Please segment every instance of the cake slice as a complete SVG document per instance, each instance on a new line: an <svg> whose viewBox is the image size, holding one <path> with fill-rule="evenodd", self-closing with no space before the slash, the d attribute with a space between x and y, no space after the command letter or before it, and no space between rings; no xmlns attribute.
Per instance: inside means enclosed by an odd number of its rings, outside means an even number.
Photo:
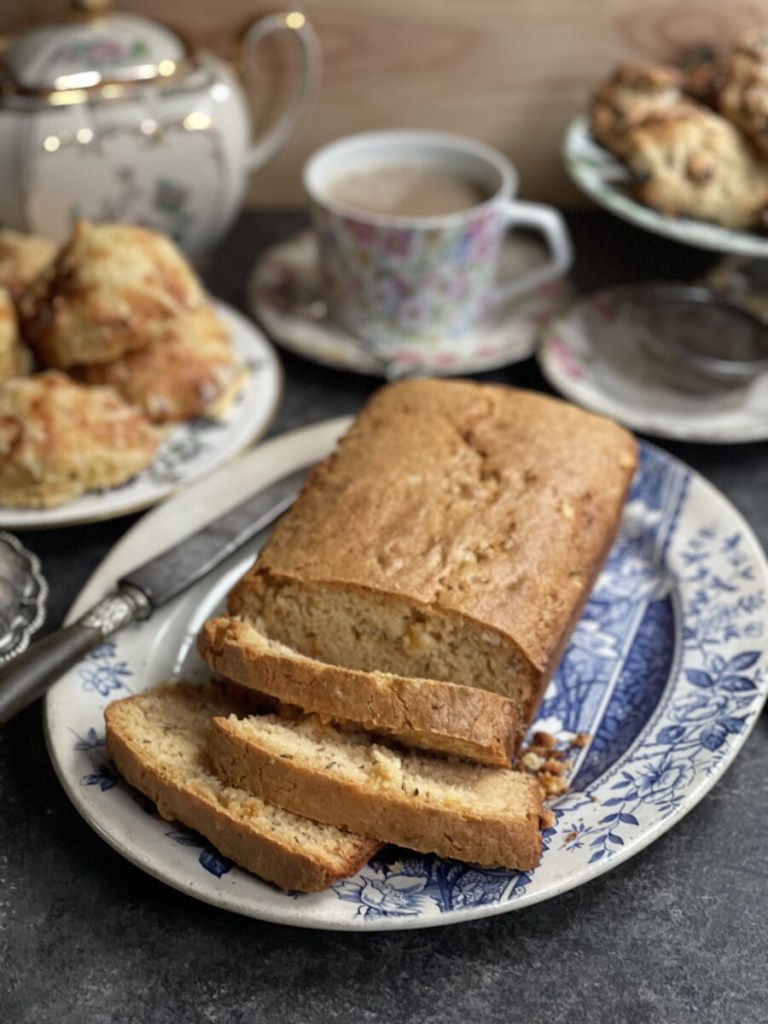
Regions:
<svg viewBox="0 0 768 1024"><path fill-rule="evenodd" d="M412 752L402 752L379 743L366 733L346 733L312 715L297 720L271 715L242 717L215 717L209 736L209 751L214 769L223 781L293 812L332 825L416 850L475 863L489 868L532 869L539 863L542 848L541 829L548 821L539 784L533 776L503 768L494 768Z"/></svg>
<svg viewBox="0 0 768 1024"><path fill-rule="evenodd" d="M513 701L523 731L528 727L617 533L625 499L637 462L637 445L631 434L611 421L554 398L514 388L455 380L406 380L382 387L363 409L334 452L316 468L294 505L277 525L252 568L234 587L228 599L228 614L258 625L266 635L303 655L353 670L438 680L491 691Z"/></svg>
<svg viewBox="0 0 768 1024"><path fill-rule="evenodd" d="M216 688L171 683L109 705L105 710L107 750L123 778L154 802L163 818L179 821L202 834L222 853L247 870L284 889L311 892L325 889L333 882L356 873L380 847L380 843L302 818L268 803L248 792L223 784L211 770L205 751L212 717L230 714L239 706L220 695Z"/></svg>
<svg viewBox="0 0 768 1024"><path fill-rule="evenodd" d="M366 672L328 664L306 656L264 634L257 626L236 618L220 617L205 622L198 639L198 650L209 667L229 680L331 720L396 739L402 744L456 756L480 763L509 767L519 739L519 721L512 700L486 690L427 679L413 679L382 672Z"/></svg>

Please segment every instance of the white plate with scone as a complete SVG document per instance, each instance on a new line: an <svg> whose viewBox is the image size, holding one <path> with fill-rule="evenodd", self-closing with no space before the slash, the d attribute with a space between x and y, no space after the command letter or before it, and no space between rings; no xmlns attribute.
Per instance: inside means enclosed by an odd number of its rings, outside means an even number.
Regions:
<svg viewBox="0 0 768 1024"><path fill-rule="evenodd" d="M282 366L273 346L251 320L224 303L215 302L212 307L230 334L232 344L243 366L239 390L221 415L200 417L158 428L160 439L149 464L126 482L117 486L92 490L78 497L47 507L23 507L23 495L16 505L0 505L0 528L19 530L58 527L110 519L146 509L233 459L265 434L276 415L282 396ZM101 393L97 383L94 393Z"/></svg>
<svg viewBox="0 0 768 1024"><path fill-rule="evenodd" d="M632 183L632 176L626 165L596 141L590 131L588 117L584 115L575 118L568 127L563 144L563 157L566 168L574 183L593 200L608 211L645 230L667 237L684 244L723 253L729 253L752 257L768 257L768 238L755 231L739 230L684 216L667 215L633 198L629 187Z"/></svg>
<svg viewBox="0 0 768 1024"><path fill-rule="evenodd" d="M195 650L202 624L219 613L230 590L251 564L259 544L252 544L168 608L116 635L63 677L46 698L45 718L50 755L68 796L91 826L126 858L163 882L215 906L260 919L303 927L366 931L428 927L490 916L547 899L586 882L633 856L682 818L709 791L740 750L761 709L768 687L768 652L760 635L760 604L768 589L768 566L751 529L726 499L692 470L645 443L617 539L541 705L535 726L565 743L589 733L590 743L575 747L567 792L551 800L552 824L544 830L541 863L532 872L489 869L387 846L356 873L315 894L284 893L236 866L196 832L161 818L154 805L121 780L105 751L105 707L165 679L204 683L212 675ZM242 498L243 478L256 490L293 469L326 457L350 421L334 420L278 437L154 509L126 534L88 583L69 614L72 621L104 595L122 573L177 540L179 521L193 529Z"/></svg>

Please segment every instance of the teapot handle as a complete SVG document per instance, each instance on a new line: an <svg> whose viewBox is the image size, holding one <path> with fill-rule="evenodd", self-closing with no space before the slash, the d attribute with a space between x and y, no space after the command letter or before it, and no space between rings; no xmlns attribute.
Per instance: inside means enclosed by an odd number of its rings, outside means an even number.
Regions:
<svg viewBox="0 0 768 1024"><path fill-rule="evenodd" d="M296 9L268 14L257 18L246 28L241 41L240 69L241 77L245 77L248 61L252 60L258 44L266 37L277 31L289 31L299 46L301 62L301 80L288 110L249 149L245 162L247 171L254 170L273 158L288 141L309 109L318 91L321 67L321 52L318 37L303 13Z"/></svg>

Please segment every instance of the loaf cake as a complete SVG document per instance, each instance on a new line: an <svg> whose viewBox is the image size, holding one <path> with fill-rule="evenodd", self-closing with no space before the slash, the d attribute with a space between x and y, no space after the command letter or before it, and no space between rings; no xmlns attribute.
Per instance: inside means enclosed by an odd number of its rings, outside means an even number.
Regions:
<svg viewBox="0 0 768 1024"><path fill-rule="evenodd" d="M228 595L228 615L254 625L261 633L307 657L349 669L444 681L490 691L513 701L521 734L527 728L616 534L638 454L633 436L615 424L557 399L522 390L464 381L423 379L398 382L378 390L333 453L316 468L293 507L281 519L255 563Z"/></svg>
<svg viewBox="0 0 768 1024"><path fill-rule="evenodd" d="M237 618L219 617L205 623L198 637L198 650L209 667L229 681L324 717L395 739L405 745L457 756L480 763L510 767L520 733L514 702L487 690L429 679L407 678L382 672L365 672L328 664L306 656L264 635L253 625Z"/></svg>
<svg viewBox="0 0 768 1024"><path fill-rule="evenodd" d="M168 820L177 820L203 834L219 851L239 865L283 889L311 892L323 890L335 881L356 873L381 846L378 842L314 822L268 804L256 796L221 782L210 768L205 750L212 717L232 713L235 707L214 688L180 683L161 687L111 704L105 710L107 751L123 778L155 803L160 814Z"/></svg>
<svg viewBox="0 0 768 1024"><path fill-rule="evenodd" d="M249 791L270 802L318 821L426 853L435 853L488 867L531 870L539 863L542 845L541 830L546 820L539 783L529 774L411 752L401 752L373 740L367 733L346 733L314 717L291 720L272 715L241 717L215 717L209 736L209 752L216 775L231 785Z"/></svg>

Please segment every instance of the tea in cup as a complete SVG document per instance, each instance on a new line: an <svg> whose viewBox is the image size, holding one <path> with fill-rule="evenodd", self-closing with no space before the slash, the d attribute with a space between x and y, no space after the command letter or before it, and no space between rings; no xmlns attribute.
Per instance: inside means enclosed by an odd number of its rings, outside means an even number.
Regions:
<svg viewBox="0 0 768 1024"><path fill-rule="evenodd" d="M303 174L317 240L323 292L330 314L381 359L394 360L414 351L429 352L460 346L496 309L539 286L564 275L572 266L572 247L565 222L557 210L543 204L516 200L518 176L508 159L493 148L470 139L448 133L407 130L364 133L337 140L320 149L307 163ZM550 253L547 262L511 281L498 280L499 257L506 233L517 228L532 229L543 235Z"/></svg>

